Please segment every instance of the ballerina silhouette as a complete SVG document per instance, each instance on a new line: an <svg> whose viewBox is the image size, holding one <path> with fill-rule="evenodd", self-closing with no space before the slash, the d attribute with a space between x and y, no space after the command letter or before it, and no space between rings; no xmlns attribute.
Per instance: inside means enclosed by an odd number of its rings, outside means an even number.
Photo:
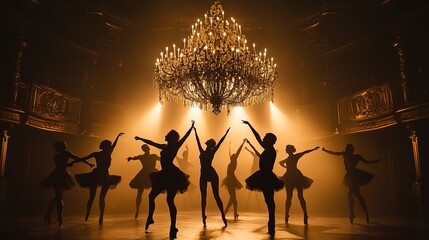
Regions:
<svg viewBox="0 0 429 240"><path fill-rule="evenodd" d="M138 219L139 211L142 199L142 196L144 189L149 189L152 185L150 179L150 173L158 171L155 167L156 165L156 161L160 159L158 155L150 153L150 147L146 144L142 144L141 148L144 154L131 157L127 157L128 162L132 160L138 160L142 163L142 168L134 178L130 181L129 186L134 189L137 189L136 206L135 219Z"/></svg>
<svg viewBox="0 0 429 240"><path fill-rule="evenodd" d="M101 186L101 189L99 197L99 205L100 209L99 224L103 224L105 205L105 198L110 187L112 190L121 180L121 176L115 175L110 175L109 170L112 161L111 156L117 144L119 137L125 134L121 132L117 136L112 145L110 140L104 140L101 142L99 147L102 151L94 152L80 159L80 161L85 161L91 158L95 158L96 162L96 168L92 172L88 173L76 174L75 178L81 187L89 188L90 193L89 198L87 202L87 207L85 217L85 221L88 221L94 199L95 199L96 191L98 186ZM73 162L69 164L73 164Z"/></svg>
<svg viewBox="0 0 429 240"><path fill-rule="evenodd" d="M380 162L382 159L379 159L372 161L364 159L360 154L354 154L354 146L351 144L347 144L344 151L338 152L331 151L326 149L327 148L322 148L322 151L326 152L333 155L343 155L343 162L345 166L346 173L343 179L343 184L348 187L349 218L351 224L355 218L354 211L354 201L353 196L355 196L363 209L365 213L366 217L366 222L369 223L369 216L367 207L364 199L360 192L360 186L367 184L371 181L374 176L373 174L364 171L357 168L357 165L360 161L369 164Z"/></svg>
<svg viewBox="0 0 429 240"><path fill-rule="evenodd" d="M276 155L276 151L274 147L277 137L272 133L267 133L262 140L259 134L248 121L243 120L242 122L250 127L251 130L259 144L265 149L260 155L249 141L249 144L255 151L260 157L259 160L259 170L254 173L246 179L246 186L249 190L254 191L262 191L264 196L265 202L267 206L269 214L268 229L268 233L273 237L275 233L275 212L274 191L278 191L282 189L284 184L273 172L273 168L275 161Z"/></svg>
<svg viewBox="0 0 429 240"><path fill-rule="evenodd" d="M178 151L190 134L195 122L193 120L192 125L181 139L177 131L171 130L165 137L166 144L162 144L154 142L153 141L136 136L135 139L142 141L161 150L160 156L161 170L150 174L150 178L152 182L152 188L149 194L149 210L146 222L145 229L147 232L149 225L154 223L153 216L155 208L155 200L157 196L163 192L167 191L167 203L169 208L171 221L169 234L170 238L176 238L178 230L176 227L176 222L177 210L174 201L174 199L178 191L182 193L186 191L190 183L188 179L189 176L176 167L173 162L176 156Z"/></svg>
<svg viewBox="0 0 429 240"><path fill-rule="evenodd" d="M206 206L207 190L207 183L210 182L212 187L212 191L218 207L221 213L221 217L226 227L227 223L223 209L223 204L221 199L219 195L219 177L216 171L212 166L212 162L215 154L224 140L230 129L230 127L216 145L216 140L210 139L205 142L206 146L205 150L202 148L200 140L195 127L194 126L194 130L200 154L199 156L200 160L201 169L200 173L200 180L199 180L201 196L201 202L202 218L204 226L206 226L206 221L207 217L205 213Z"/></svg>
<svg viewBox="0 0 429 240"><path fill-rule="evenodd" d="M51 215L55 205L57 209L57 220L61 228L62 225L63 215L63 209L64 205L62 197L65 190L69 190L76 185L76 183L66 168L73 165L72 163L68 163L69 157L79 162L79 157L75 156L72 152L68 151L67 148L66 142L62 141L58 141L54 143L54 149L57 153L55 154L53 160L55 165L55 169L41 182L42 187L53 188L54 190L55 196L49 203L47 211L44 217L45 222L49 224L51 223ZM91 167L95 166L86 161L82 161Z"/></svg>
<svg viewBox="0 0 429 240"><path fill-rule="evenodd" d="M193 165L188 159L189 157L189 148L187 144L185 147L185 151L182 152L182 157L176 156L176 159L180 169L184 171L184 172L188 172Z"/></svg>
<svg viewBox="0 0 429 240"><path fill-rule="evenodd" d="M234 214L234 220L238 220L238 215L239 217L238 211L237 213L238 204L236 196L236 191L237 189L241 189L243 186L239 181L235 175L235 171L237 167L237 160L244 144L247 140L245 138L242 143L234 154L231 154L231 149L229 149L230 161L230 162L227 167L227 175L222 181L222 185L226 187L230 196L229 200L225 208L224 214L225 213L226 214L229 210L229 209L233 204Z"/></svg>
<svg viewBox="0 0 429 240"><path fill-rule="evenodd" d="M305 198L304 200L303 189L309 188L313 182L313 180L303 175L301 171L297 167L298 160L304 155L318 149L318 146L312 149L301 152L295 154L296 150L293 145L287 145L285 150L289 155L287 158L279 162L281 166L287 169L286 173L281 177L285 184L287 196L285 206L286 211L285 214L285 223L288 223L292 197L293 197L293 189L295 188L297 189L299 201L304 214L304 224L308 224L308 217Z"/></svg>

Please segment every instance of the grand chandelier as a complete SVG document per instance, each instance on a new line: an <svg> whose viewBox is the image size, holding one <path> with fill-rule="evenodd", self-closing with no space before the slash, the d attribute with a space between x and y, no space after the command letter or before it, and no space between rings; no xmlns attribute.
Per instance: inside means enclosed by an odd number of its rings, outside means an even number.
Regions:
<svg viewBox="0 0 429 240"><path fill-rule="evenodd" d="M273 58L268 58L266 49L262 52L257 53L255 44L249 49L248 43L239 24L233 18L229 21L224 18L224 12L219 1L215 1L208 13L204 15L203 21L199 19L192 27L192 34L183 40L183 49L173 44L172 49L167 47L156 60L155 68L153 76L154 84L158 87L160 101L166 100L177 103L181 103L189 107L198 107L205 110L210 110L217 115L223 110L229 112L231 107L239 106L243 107L264 102L268 100L273 100L275 85L279 83L276 68Z"/></svg>

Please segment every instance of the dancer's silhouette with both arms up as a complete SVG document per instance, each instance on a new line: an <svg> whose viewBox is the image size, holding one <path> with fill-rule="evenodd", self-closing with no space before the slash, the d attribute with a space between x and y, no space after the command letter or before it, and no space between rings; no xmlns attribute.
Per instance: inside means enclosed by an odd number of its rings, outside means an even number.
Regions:
<svg viewBox="0 0 429 240"><path fill-rule="evenodd" d="M55 206L57 209L57 220L61 228L62 225L63 217L63 209L64 205L62 197L65 190L69 190L76 185L76 183L73 178L66 169L69 165L70 166L74 165L68 163L69 158L79 161L79 157L75 156L74 154L67 150L67 144L63 141L58 141L54 143L54 149L57 153L55 154L53 160L55 165L55 169L41 182L41 186L49 188L53 188L55 193L55 197L49 202L48 208L45 216L44 217L44 221L49 224L51 223L51 215ZM82 161L91 167L94 167L94 165L84 161Z"/></svg>
<svg viewBox="0 0 429 240"><path fill-rule="evenodd" d="M169 234L170 238L176 238L178 230L176 226L177 209L174 202L175 197L178 191L182 193L186 191L190 183L188 179L188 175L184 173L177 167L173 163L178 151L190 134L195 122L192 120L192 125L181 139L178 132L174 130L170 130L165 137L166 144L162 144L154 142L153 141L136 136L135 139L142 141L161 150L160 154L161 170L150 174L150 178L152 182L152 188L149 194L149 209L148 216L146 221L145 230L148 230L150 224L154 224L153 216L155 208L155 200L158 195L166 191L167 193L167 203L169 208L171 224L170 225L170 230Z"/></svg>
<svg viewBox="0 0 429 240"><path fill-rule="evenodd" d="M242 188L243 186L239 181L235 175L235 171L237 167L237 160L239 156L244 144L247 140L245 138L242 143L234 154L231 154L231 149L229 149L230 161L230 162L227 167L227 175L222 181L222 185L226 186L227 189L230 196L229 200L225 208L224 213L226 214L231 206L232 204L234 211L234 220L238 220L239 215L237 211L238 205L236 194L236 190Z"/></svg>
<svg viewBox="0 0 429 240"><path fill-rule="evenodd" d="M259 134L248 121L243 120L242 122L250 127L251 130L259 144L265 149L260 155L259 162L259 170L254 173L246 179L246 186L249 190L256 191L262 191L264 196L265 202L267 206L269 214L268 229L268 233L273 237L275 233L275 212L274 191L278 191L282 189L284 184L272 171L274 166L276 155L276 151L274 147L277 137L272 133L267 133L262 140ZM254 148L250 143L249 141L250 146Z"/></svg>
<svg viewBox="0 0 429 240"><path fill-rule="evenodd" d="M227 225L227 221L223 209L223 204L221 199L219 195L219 177L216 171L212 166L212 162L215 154L224 140L230 129L230 127L216 145L216 140L210 139L205 142L206 146L205 151L202 146L195 127L194 126L194 130L200 154L199 156L200 160L201 169L200 174L200 180L199 180L201 196L201 202L202 218L204 226L206 226L206 219L207 217L205 213L206 206L207 190L207 183L210 182L212 187L213 194L221 214L222 219L226 227Z"/></svg>
<svg viewBox="0 0 429 240"><path fill-rule="evenodd" d="M308 217L306 203L303 193L303 189L309 188L313 182L313 180L303 175L301 171L297 167L298 160L304 155L318 149L320 147L317 147L295 154L296 150L293 145L287 145L285 150L289 155L287 158L279 162L281 166L287 169L286 173L280 178L285 182L287 196L285 206L286 211L285 214L285 222L287 225L289 218L289 214L293 193L294 188L298 189L297 190L299 201L304 214L304 224L308 224Z"/></svg>
<svg viewBox="0 0 429 240"><path fill-rule="evenodd" d="M360 186L367 184L372 180L373 174L364 171L357 168L357 164L360 162L370 164L379 162L382 159L379 159L372 161L364 159L361 155L354 154L354 146L351 144L347 144L344 151L338 152L331 151L326 149L327 148L322 148L322 151L326 152L333 155L343 155L343 162L345 166L346 173L343 179L343 184L348 187L349 218L351 224L353 222L355 217L354 212L354 202L353 195L355 196L363 209L365 213L366 217L366 222L369 222L369 216L367 207L364 199L360 192Z"/></svg>
<svg viewBox="0 0 429 240"><path fill-rule="evenodd" d="M101 151L91 153L87 156L80 159L79 161L85 161L91 158L95 158L96 162L96 167L91 173L76 174L75 178L81 187L89 188L90 194L87 204L85 219L86 222L89 217L94 199L95 199L96 191L98 186L101 186L101 189L99 197L99 205L100 209L99 224L102 224L104 219L105 202L105 198L110 187L111 189L115 188L117 184L121 181L121 176L115 175L110 175L109 170L110 165L112 160L111 156L117 144L119 137L125 134L121 132L117 136L112 145L110 140L104 140L101 142L99 147ZM72 162L71 165L75 162Z"/></svg>
<svg viewBox="0 0 429 240"><path fill-rule="evenodd" d="M144 189L149 189L152 185L150 179L150 173L159 171L156 168L156 161L160 159L158 155L150 153L150 147L146 144L142 144L141 148L144 154L131 157L127 157L128 162L132 160L138 160L142 163L142 168L134 178L130 181L129 186L134 189L138 189L136 200L136 206L135 219L138 219L139 211L142 199L142 196Z"/></svg>

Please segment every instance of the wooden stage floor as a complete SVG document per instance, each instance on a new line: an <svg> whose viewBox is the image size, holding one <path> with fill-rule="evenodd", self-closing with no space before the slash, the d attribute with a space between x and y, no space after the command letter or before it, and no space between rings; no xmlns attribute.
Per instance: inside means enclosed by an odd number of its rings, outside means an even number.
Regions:
<svg viewBox="0 0 429 240"><path fill-rule="evenodd" d="M132 215L112 215L106 214L103 225L98 225L98 216L94 214L87 223L83 221L83 216L65 216L62 229L55 221L50 225L43 223L42 217L10 217L0 216L0 238L4 240L14 239L31 240L43 239L86 240L90 239L105 240L125 239L152 240L168 239L169 223L169 217L168 212L159 212L154 215L155 224L151 225L147 233L144 229L146 213L142 213L139 219L135 220ZM347 218L310 217L308 226L302 223L302 215L291 215L289 225L284 224L283 215L277 214L275 239L303 239L326 240L423 240L429 239L429 227L420 220L380 218L373 218L370 223L365 223L363 218L356 218L355 223L350 225ZM227 215L228 221L228 227L224 227L218 212L208 212L207 227L203 227L199 211L179 211L177 222L179 230L177 239L195 240L216 239L232 239L236 240L271 239L267 232L267 215L261 213L241 212L238 221L233 221L231 215Z"/></svg>

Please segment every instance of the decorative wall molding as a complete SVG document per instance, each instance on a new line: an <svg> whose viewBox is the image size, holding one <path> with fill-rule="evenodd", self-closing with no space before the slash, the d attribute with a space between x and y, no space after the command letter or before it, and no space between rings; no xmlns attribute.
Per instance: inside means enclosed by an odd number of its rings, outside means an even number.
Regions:
<svg viewBox="0 0 429 240"><path fill-rule="evenodd" d="M416 105L411 107L405 108L397 111L398 119L402 122L407 122L421 119L425 118L429 118L429 103L425 103L425 104Z"/></svg>
<svg viewBox="0 0 429 240"><path fill-rule="evenodd" d="M69 122L70 123L79 124L80 120L81 100L64 94L54 89L41 85L33 84L31 88L31 100L29 109L31 115L42 117L48 119L59 121Z"/></svg>
<svg viewBox="0 0 429 240"><path fill-rule="evenodd" d="M11 108L4 107L0 106L0 121L3 121L17 124L21 123L23 118L24 112L20 110Z"/></svg>
<svg viewBox="0 0 429 240"><path fill-rule="evenodd" d="M56 121L38 118L36 117L29 116L28 119L25 124L32 127L44 130L51 131L69 133L75 134L79 134L79 127L78 125L65 122Z"/></svg>
<svg viewBox="0 0 429 240"><path fill-rule="evenodd" d="M358 132L368 130L378 129L384 127L390 126L397 123L394 117L394 107L391 87L389 83L385 83L359 92L351 96L342 98L338 100L337 105L339 127L341 132Z"/></svg>
<svg viewBox="0 0 429 240"><path fill-rule="evenodd" d="M69 96L49 87L37 84L31 85L29 109L28 114L28 118L25 124L36 128L51 131L73 133L80 134L80 123L81 101L80 99Z"/></svg>

